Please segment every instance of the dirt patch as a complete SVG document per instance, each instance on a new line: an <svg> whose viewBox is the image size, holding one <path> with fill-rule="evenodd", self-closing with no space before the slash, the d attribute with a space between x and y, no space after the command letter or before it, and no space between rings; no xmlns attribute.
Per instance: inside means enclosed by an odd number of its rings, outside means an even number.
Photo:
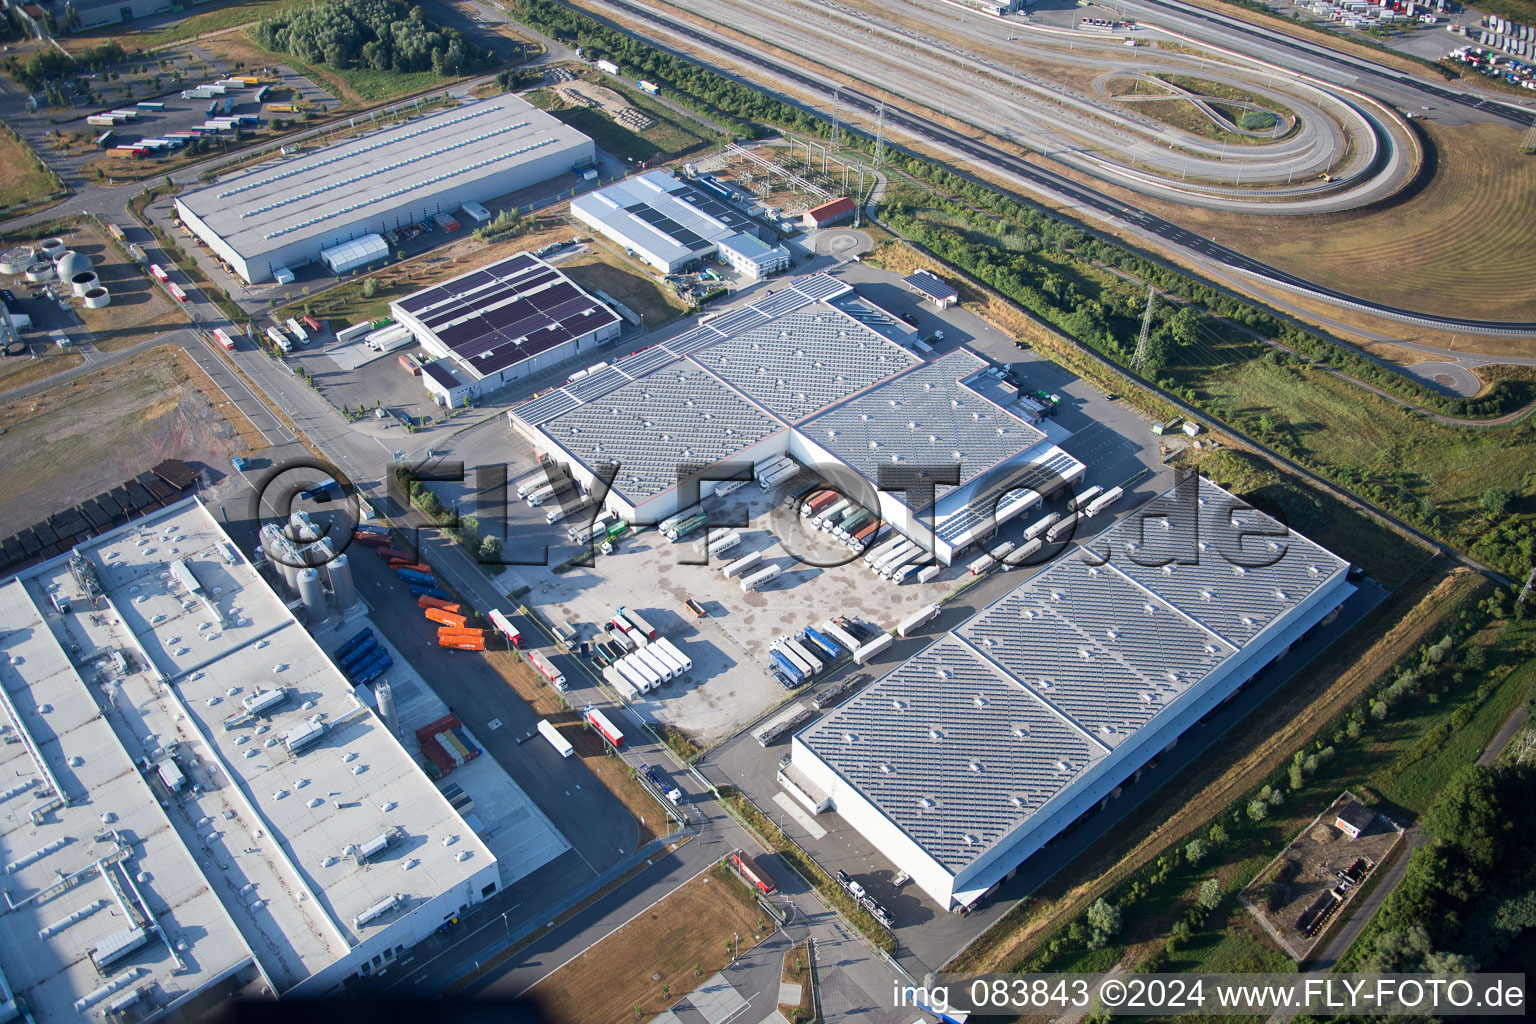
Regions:
<svg viewBox="0 0 1536 1024"><path fill-rule="evenodd" d="M57 374L73 368L84 362L84 357L77 352L61 350L55 346L38 343L32 345L33 357L7 357L0 360L0 390L8 391L38 382Z"/></svg>
<svg viewBox="0 0 1536 1024"><path fill-rule="evenodd" d="M625 760L609 754L605 742L586 725L578 711L569 709L561 698L537 672L513 654L505 651L488 651L485 657L516 692L539 716L548 720L573 744L576 754L636 819L640 833L637 848L666 833L666 812L635 777Z"/></svg>
<svg viewBox="0 0 1536 1024"><path fill-rule="evenodd" d="M561 263L559 268L589 292L602 291L644 318L645 328L653 329L676 317L683 308L681 301L667 292L650 274L616 264L618 257L611 257L594 248L590 255L585 254Z"/></svg>
<svg viewBox="0 0 1536 1024"><path fill-rule="evenodd" d="M667 896L537 984L530 992L548 1019L561 1024L631 1024L654 1017L730 963L734 944L742 953L754 947L765 935L766 919L743 884L717 865Z"/></svg>
<svg viewBox="0 0 1536 1024"><path fill-rule="evenodd" d="M164 459L174 458L218 471L243 444L233 407L222 407L204 391L205 376L180 349L163 345L0 408L0 533L8 533L115 486Z"/></svg>
<svg viewBox="0 0 1536 1024"><path fill-rule="evenodd" d="M1266 930L1297 962L1305 961L1327 932L1329 926L1369 876L1385 862L1402 836L1374 814L1355 838L1336 824L1340 814L1351 808L1358 810L1364 806L1345 793L1313 821L1242 891L1242 902Z"/></svg>

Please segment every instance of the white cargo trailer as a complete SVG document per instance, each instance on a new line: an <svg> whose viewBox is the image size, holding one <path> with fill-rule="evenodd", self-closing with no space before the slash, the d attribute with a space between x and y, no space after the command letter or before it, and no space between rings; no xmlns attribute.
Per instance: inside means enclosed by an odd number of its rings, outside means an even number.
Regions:
<svg viewBox="0 0 1536 1024"><path fill-rule="evenodd" d="M636 653L639 659L656 674L662 682L670 682L676 675L676 670L669 660L660 657L654 654L648 649L644 649Z"/></svg>
<svg viewBox="0 0 1536 1024"><path fill-rule="evenodd" d="M909 616L900 623L897 631L900 636L905 637L909 636L938 615L940 610L940 605L934 604L921 609Z"/></svg>
<svg viewBox="0 0 1536 1024"><path fill-rule="evenodd" d="M691 671L693 666L691 659L683 652L667 637L659 637L655 645L664 651L680 664L684 672Z"/></svg>
<svg viewBox="0 0 1536 1024"><path fill-rule="evenodd" d="M782 567L777 565L771 565L741 579L741 589L744 593L755 591L778 577L782 571Z"/></svg>
<svg viewBox="0 0 1536 1024"><path fill-rule="evenodd" d="M1046 539L1050 542L1054 543L1071 532L1076 526L1081 513L1070 513L1067 517L1063 518L1052 526L1047 532Z"/></svg>
<svg viewBox="0 0 1536 1024"><path fill-rule="evenodd" d="M776 651L791 662L807 678L816 674L816 669L801 655L782 641L778 641L770 646L770 652Z"/></svg>
<svg viewBox="0 0 1536 1024"><path fill-rule="evenodd" d="M792 637L783 641L784 645L809 664L813 674L818 674L824 670L826 666L821 659L804 644Z"/></svg>
<svg viewBox="0 0 1536 1024"><path fill-rule="evenodd" d="M1123 488L1115 487L1097 498L1085 508L1083 514L1087 517L1092 518L1100 512L1114 504L1123 495Z"/></svg>
<svg viewBox="0 0 1536 1024"><path fill-rule="evenodd" d="M820 629L850 652L854 651L859 645L857 639L849 632L831 620L826 620L821 624Z"/></svg>
<svg viewBox="0 0 1536 1024"><path fill-rule="evenodd" d="M921 584L925 584L931 582L935 579L942 573L944 566L938 564L934 564L923 568L918 574L917 581Z"/></svg>
<svg viewBox="0 0 1536 1024"><path fill-rule="evenodd" d="M757 566L762 560L762 551L754 551L722 567L722 575L728 579L741 575Z"/></svg>
<svg viewBox="0 0 1536 1024"><path fill-rule="evenodd" d="M854 660L856 664L862 665L866 663L873 657L891 646L894 641L892 635L884 633L859 648L854 653Z"/></svg>
<svg viewBox="0 0 1536 1024"><path fill-rule="evenodd" d="M647 653L654 659L662 660L671 670L673 678L680 677L685 670L681 661L663 647L658 640L647 647Z"/></svg>

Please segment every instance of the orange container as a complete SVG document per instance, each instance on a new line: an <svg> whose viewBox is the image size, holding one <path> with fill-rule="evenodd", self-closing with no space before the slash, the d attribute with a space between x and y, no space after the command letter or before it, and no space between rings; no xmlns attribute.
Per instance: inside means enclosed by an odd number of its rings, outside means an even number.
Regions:
<svg viewBox="0 0 1536 1024"><path fill-rule="evenodd" d="M453 613L460 613L460 605L426 595L422 595L417 598L419 608L423 609L434 608Z"/></svg>
<svg viewBox="0 0 1536 1024"><path fill-rule="evenodd" d="M456 627L463 627L468 620L465 616L434 608L427 608L424 613L427 619L444 625Z"/></svg>
<svg viewBox="0 0 1536 1024"><path fill-rule="evenodd" d="M463 636L482 637L485 635L483 630L471 628L466 628L446 626L440 626L437 631L439 637L446 636Z"/></svg>
<svg viewBox="0 0 1536 1024"><path fill-rule="evenodd" d="M433 574L431 567L425 563L391 559L390 564L390 568L395 571L406 570L412 570L429 575Z"/></svg>
<svg viewBox="0 0 1536 1024"><path fill-rule="evenodd" d="M480 637L460 636L451 636L447 637L439 636L438 641L440 647L454 649L476 651L483 651L485 647L484 639Z"/></svg>

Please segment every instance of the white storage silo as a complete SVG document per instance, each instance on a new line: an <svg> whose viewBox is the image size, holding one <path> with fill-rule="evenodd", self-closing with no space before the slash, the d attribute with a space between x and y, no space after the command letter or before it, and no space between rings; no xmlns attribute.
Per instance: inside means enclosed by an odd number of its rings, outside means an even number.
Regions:
<svg viewBox="0 0 1536 1024"><path fill-rule="evenodd" d="M358 606L358 597L347 555L343 553L328 563L327 568L333 597L340 613L345 616Z"/></svg>
<svg viewBox="0 0 1536 1024"><path fill-rule="evenodd" d="M308 615L310 625L315 628L324 623L328 617L328 610L323 586L318 573L315 569L306 567L296 571L298 593Z"/></svg>

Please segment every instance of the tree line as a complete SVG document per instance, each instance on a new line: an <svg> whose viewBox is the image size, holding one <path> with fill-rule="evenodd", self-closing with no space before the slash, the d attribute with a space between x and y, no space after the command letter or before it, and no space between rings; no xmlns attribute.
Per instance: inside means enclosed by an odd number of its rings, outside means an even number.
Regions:
<svg viewBox="0 0 1536 1024"><path fill-rule="evenodd" d="M288 54L310 63L322 63L335 69L364 68L379 71L418 72L429 70L441 76L453 76L487 69L496 63L493 54L471 43L457 30L428 23L422 9L397 0L326 0L314 5L291 8L260 22L251 32L252 38L265 49Z"/></svg>
<svg viewBox="0 0 1536 1024"><path fill-rule="evenodd" d="M88 71L97 71L125 61L128 55L115 40L84 48L74 58L52 46L40 47L23 62L12 57L6 58L5 71L30 91L37 91L49 82L67 78Z"/></svg>

